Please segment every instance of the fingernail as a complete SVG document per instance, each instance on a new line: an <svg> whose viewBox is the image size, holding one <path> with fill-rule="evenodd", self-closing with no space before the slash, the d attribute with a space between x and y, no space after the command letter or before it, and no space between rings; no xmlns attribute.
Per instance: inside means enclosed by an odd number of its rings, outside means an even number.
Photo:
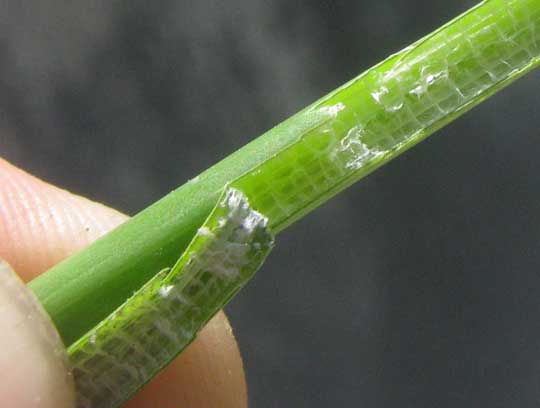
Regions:
<svg viewBox="0 0 540 408"><path fill-rule="evenodd" d="M24 284L6 262L0 260L0 407L33 408L74 408L75 395L73 381L69 369L66 350L52 322L30 290Z"/></svg>

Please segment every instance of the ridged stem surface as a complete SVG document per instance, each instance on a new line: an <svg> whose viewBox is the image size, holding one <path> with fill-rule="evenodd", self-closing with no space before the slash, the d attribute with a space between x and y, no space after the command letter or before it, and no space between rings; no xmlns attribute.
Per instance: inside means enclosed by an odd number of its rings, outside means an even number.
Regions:
<svg viewBox="0 0 540 408"><path fill-rule="evenodd" d="M67 345L71 344L108 316L160 271L174 265L214 207L227 185L232 184L247 197L252 207L269 219L270 230L277 233L343 189L412 146L538 65L540 53L540 0L487 0L428 36L361 75L297 114L171 193L80 253L59 264L29 284L54 321Z"/></svg>

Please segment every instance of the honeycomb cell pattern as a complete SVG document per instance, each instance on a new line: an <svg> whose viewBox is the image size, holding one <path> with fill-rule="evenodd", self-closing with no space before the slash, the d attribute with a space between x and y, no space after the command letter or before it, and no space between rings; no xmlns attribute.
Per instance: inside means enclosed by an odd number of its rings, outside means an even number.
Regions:
<svg viewBox="0 0 540 408"><path fill-rule="evenodd" d="M128 301L69 349L70 360L77 388L78 397L77 406L81 408L98 408L117 407L125 401L190 343L204 325L250 278L262 263L273 245L273 238L268 230L266 217L252 210L246 197L237 190L229 189L176 265L170 270L161 271Z"/></svg>
<svg viewBox="0 0 540 408"><path fill-rule="evenodd" d="M540 46L540 0L487 0L435 32L364 73L293 117L293 122L303 124L297 128L282 128L283 132L299 129L296 137L278 153L232 182L221 200L172 270L163 270L114 313L70 348L69 352L79 393L79 407L117 407L191 342L204 323L238 291L260 266L273 244L273 234L317 205L415 144L539 64Z"/></svg>
<svg viewBox="0 0 540 408"><path fill-rule="evenodd" d="M465 112L514 79L538 65L540 52L540 6L538 0L491 0L480 4L444 27L366 72L300 114L320 117L317 125L307 131L281 152L259 166L241 180L237 186L250 197L253 206L268 215L272 227L279 231L282 225L297 217L429 135L460 114Z"/></svg>

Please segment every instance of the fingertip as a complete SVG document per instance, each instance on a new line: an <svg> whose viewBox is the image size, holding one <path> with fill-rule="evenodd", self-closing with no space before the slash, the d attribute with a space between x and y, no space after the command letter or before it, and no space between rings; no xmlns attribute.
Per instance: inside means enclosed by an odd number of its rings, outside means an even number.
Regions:
<svg viewBox="0 0 540 408"><path fill-rule="evenodd" d="M1 334L0 339L0 370L3 374L0 384L0 407L25 408L36 407L43 408L70 408L75 406L75 396L73 380L69 372L65 349L52 323L32 294L6 263L0 261L0 330Z"/></svg>
<svg viewBox="0 0 540 408"><path fill-rule="evenodd" d="M28 281L35 277L63 259L83 248L96 239L126 220L126 216L114 210L49 184L27 173L0 158L0 256L7 260L17 271L23 280Z"/></svg>

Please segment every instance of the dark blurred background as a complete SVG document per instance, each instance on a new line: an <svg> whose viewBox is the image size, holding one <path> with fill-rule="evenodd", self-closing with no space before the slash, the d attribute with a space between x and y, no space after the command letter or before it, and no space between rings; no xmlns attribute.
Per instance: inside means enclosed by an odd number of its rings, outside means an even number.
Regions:
<svg viewBox="0 0 540 408"><path fill-rule="evenodd" d="M338 197L279 236L277 248L253 282L227 308L244 356L252 407L534 407L540 402L540 157L539 130L540 76L535 72ZM313 1L269 0L55 1L3 0L0 4L0 155L45 179L134 215L135 213L304 106L473 5L475 0L337 0Z"/></svg>

